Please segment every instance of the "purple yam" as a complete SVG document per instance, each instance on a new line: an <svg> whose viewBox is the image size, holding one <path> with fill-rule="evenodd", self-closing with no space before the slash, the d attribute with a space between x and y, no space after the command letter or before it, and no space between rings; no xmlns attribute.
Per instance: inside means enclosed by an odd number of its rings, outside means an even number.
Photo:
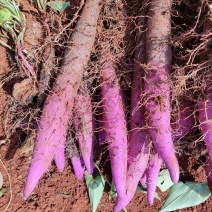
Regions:
<svg viewBox="0 0 212 212"><path fill-rule="evenodd" d="M145 109L149 132L156 150L168 168L171 178L174 183L177 183L179 179L179 167L175 152L172 138L170 122L171 118L171 97L170 99L171 91L170 81L171 57L171 49L169 43L171 31L171 11L172 1L168 0L156 0L150 2L148 18L148 28L146 32L146 52L147 68L145 72L144 83L144 101Z"/></svg>
<svg viewBox="0 0 212 212"><path fill-rule="evenodd" d="M122 100L122 96L120 90L119 82L118 81L113 63L109 61L105 63L102 67L101 74L102 81L101 86L101 93L103 109L103 120L105 128L106 138L108 143L110 159L111 165L112 177L117 193L118 197L123 197L126 193L126 182L127 160L127 132L125 116L124 112L124 108Z"/></svg>
<svg viewBox="0 0 212 212"><path fill-rule="evenodd" d="M174 141L178 140L184 137L191 129L195 124L194 111L194 107L192 102L184 99L183 101L179 103L179 110L178 114L174 115L171 125L172 129L172 137Z"/></svg>
<svg viewBox="0 0 212 212"><path fill-rule="evenodd" d="M78 156L75 156L71 157L71 160L73 167L75 175L78 180L82 180L83 178L84 173L85 169L84 162L83 164L83 159Z"/></svg>
<svg viewBox="0 0 212 212"><path fill-rule="evenodd" d="M154 197L156 189L158 177L162 163L161 157L160 159L158 155L159 154L153 154L155 155L151 155L148 165L148 167L146 171L147 183L147 196L148 202L150 206L153 205Z"/></svg>
<svg viewBox="0 0 212 212"><path fill-rule="evenodd" d="M87 65L94 42L95 39L97 22L101 6L100 4L101 0L87 0L82 11L80 18L77 23L74 31L71 36L66 49L60 72L55 81L50 94L45 101L40 121L38 126L36 142L33 154L33 158L27 178L23 196L28 197L35 187L41 177L46 171L50 165L60 145L65 143L66 135L66 130L69 118L72 112L73 104L75 98L81 82L85 68ZM61 168L63 167L62 160L57 156Z"/></svg>
<svg viewBox="0 0 212 212"><path fill-rule="evenodd" d="M93 154L93 122L92 109L91 98L89 94L78 92L75 102L73 113L74 114L73 119L73 125L75 129L76 135L76 137L78 141L79 147L85 166L87 170L90 175L93 174L94 169Z"/></svg>

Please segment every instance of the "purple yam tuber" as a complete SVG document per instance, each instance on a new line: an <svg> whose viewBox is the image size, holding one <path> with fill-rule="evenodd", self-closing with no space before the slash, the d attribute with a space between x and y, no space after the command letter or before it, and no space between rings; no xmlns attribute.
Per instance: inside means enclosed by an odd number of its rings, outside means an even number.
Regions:
<svg viewBox="0 0 212 212"><path fill-rule="evenodd" d="M170 83L171 55L171 49L169 44L171 29L171 12L172 0L156 0L150 2L149 9L148 28L146 32L146 46L147 68L145 76L144 91L145 112L146 112L149 131L151 137L156 150L166 165L169 171L171 178L174 183L177 183L179 179L179 167L177 159L175 154L173 142L171 132L170 120L171 106L171 101L170 97L171 93Z"/></svg>
<svg viewBox="0 0 212 212"><path fill-rule="evenodd" d="M47 170L51 163L60 145L65 144L66 134L66 130L69 118L72 112L73 104L75 98L81 82L85 68L87 65L92 48L94 43L96 31L97 22L101 6L100 4L101 0L87 0L82 11L80 18L76 25L75 30L71 36L66 49L60 72L56 79L50 94L45 101L37 132L37 136L33 154L33 158L27 178L26 185L23 193L24 197L28 197L34 189L40 178ZM56 155L58 162L58 166L62 168L65 165L61 164L63 156ZM60 154L64 154L64 148L63 150L59 150Z"/></svg>
<svg viewBox="0 0 212 212"><path fill-rule="evenodd" d="M91 98L89 94L79 91L75 100L73 112L73 125L75 129L76 135L76 137L78 141L79 147L85 166L87 168L89 175L93 174L94 167L93 156L93 130L92 113L92 109Z"/></svg>
<svg viewBox="0 0 212 212"><path fill-rule="evenodd" d="M103 119L105 128L106 138L107 142L108 142L111 167L113 181L118 195L119 197L123 197L126 193L126 182L127 160L127 131L124 110L120 88L113 63L109 61L105 63L102 67L101 74L102 81L101 88L101 93L103 109Z"/></svg>

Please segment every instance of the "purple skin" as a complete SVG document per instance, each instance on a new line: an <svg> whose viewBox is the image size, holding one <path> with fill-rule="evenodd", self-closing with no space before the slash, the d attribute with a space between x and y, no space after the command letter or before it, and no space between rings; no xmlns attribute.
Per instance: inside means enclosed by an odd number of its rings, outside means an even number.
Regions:
<svg viewBox="0 0 212 212"><path fill-rule="evenodd" d="M207 167L206 168L207 176L208 180L208 184L211 191L212 191L212 90L210 86L208 84L208 86L206 89L206 96L205 98L200 100L198 104L198 108L200 125L201 131L205 142L209 157L209 163Z"/></svg>
<svg viewBox="0 0 212 212"><path fill-rule="evenodd" d="M93 128L92 113L92 109L91 98L89 94L84 94L80 92L78 92L75 103L73 113L74 114L73 119L73 126L75 127L76 135L78 141L79 147L85 166L87 170L90 175L93 174L94 167L93 156Z"/></svg>
<svg viewBox="0 0 212 212"><path fill-rule="evenodd" d="M127 160L127 133L125 116L123 103L119 85L114 66L111 62L106 62L103 66L101 72L102 83L101 84L101 93L103 109L103 119L105 128L106 138L108 143L112 175L113 180L117 193L118 197L122 198L126 193L126 182Z"/></svg>
<svg viewBox="0 0 212 212"><path fill-rule="evenodd" d="M156 192L156 188L158 177L162 163L162 161L158 156L158 154L153 154L155 155L151 155L151 158L150 156L148 167L146 171L147 183L147 196L148 202L150 206L153 205L155 190Z"/></svg>
<svg viewBox="0 0 212 212"><path fill-rule="evenodd" d="M144 187L147 182L147 175L146 171L147 173L146 169L142 176L140 180L141 185Z"/></svg>
<svg viewBox="0 0 212 212"><path fill-rule="evenodd" d="M60 172L62 172L64 169L65 159L65 155L64 151L65 147L65 143L63 142L61 142L60 145L59 145L57 150L54 156L54 159L57 167Z"/></svg>
<svg viewBox="0 0 212 212"><path fill-rule="evenodd" d="M172 137L174 141L178 140L184 137L191 129L195 124L195 119L193 114L194 112L194 107L192 102L187 100L182 100L182 102L180 104L179 111L179 115L175 116L174 119L171 124L172 130Z"/></svg>
<svg viewBox="0 0 212 212"><path fill-rule="evenodd" d="M156 155L152 155L149 161L148 167L144 173L140 181L141 185L143 185L147 184L147 196L149 204L150 205L152 205L154 200L154 196L156 189L157 181L159 172L161 167L162 161L158 156L157 153ZM192 102L191 102L184 100L183 101L180 105L180 118L176 116L176 119L180 119L180 121L176 123L175 121L172 125L173 131L177 133L178 134L173 135L173 139L176 140L181 138L186 135L189 130L194 126L195 120L193 115L192 117L193 111L193 106Z"/></svg>
<svg viewBox="0 0 212 212"><path fill-rule="evenodd" d="M98 132L98 141L100 145L103 145L106 141L106 139L104 129L100 129Z"/></svg>
<svg viewBox="0 0 212 212"><path fill-rule="evenodd" d="M169 45L169 42L171 30L171 26L170 22L171 18L171 7L172 1L168 0L154 0L150 5L148 17L148 28L146 32L146 53L147 67L144 84L144 102L147 121L149 129L149 133L151 137L156 150L158 154L162 159L166 165L169 171L171 178L174 183L177 183L179 179L179 167L174 148L171 132L170 119L171 121L171 108L170 99L171 91L169 78L170 74L171 64L171 49Z"/></svg>
<svg viewBox="0 0 212 212"><path fill-rule="evenodd" d="M104 118L100 115L98 116L97 117L96 123L97 127L96 128L98 129L97 133L97 137L99 145L104 145L102 144L106 143L105 130L104 124L102 120Z"/></svg>
<svg viewBox="0 0 212 212"><path fill-rule="evenodd" d="M46 172L54 157L56 157L58 167L62 170L64 166L63 156L58 156L58 152L64 155L64 151L63 147L66 139L68 121L72 112L74 99L76 96L83 76L84 70L87 65L94 42L96 33L96 27L99 14L101 8L100 1L102 0L87 0L82 11L81 16L76 25L75 30L70 38L69 45L66 50L60 72L53 86L50 94L47 98L44 104L43 110L38 127L36 140L33 154L33 158L27 178L26 185L23 193L24 197L28 197L34 189L42 175Z"/></svg>
<svg viewBox="0 0 212 212"><path fill-rule="evenodd" d="M85 169L84 162L83 164L83 159L77 156L73 156L72 158L71 156L71 160L73 167L75 175L78 180L82 180L83 178L84 173Z"/></svg>
<svg viewBox="0 0 212 212"><path fill-rule="evenodd" d="M69 96L68 94L63 96L57 96L55 91L53 95L48 97L46 102L44 108L39 125L37 133L37 137L33 154L33 158L27 178L26 185L24 191L24 197L28 197L35 187L38 181L48 168L54 156L56 156L57 160L57 164L61 171L63 170L64 164L60 164L63 160L60 159L65 156L58 156L58 152L64 154L64 149L61 149L64 145L66 139L65 135L66 135L66 126L68 122L68 116L64 116L63 119L58 119L56 118L58 114L60 115L68 113L66 108L70 108L70 104L67 104L68 107L64 106L64 102L68 102Z"/></svg>
<svg viewBox="0 0 212 212"><path fill-rule="evenodd" d="M177 159L175 155L170 126L170 110L171 112L170 103L170 96L165 94L167 92L161 93L163 92L158 91L158 96L156 96L156 89L152 88L149 78L149 83L145 83L145 90L147 101L145 105L146 111L148 116L148 120L149 132L152 138L153 142L154 145L159 155L165 163L170 173L171 178L174 183L177 183L179 179L179 167ZM162 88L158 90L165 91L165 85L163 88ZM154 94L151 93L154 89ZM156 76L159 76L158 72ZM150 78L153 79L153 76ZM168 91L167 94L169 93Z"/></svg>
<svg viewBox="0 0 212 212"><path fill-rule="evenodd" d="M148 135L148 130L143 128L145 127L144 118L144 108L141 104L139 107L139 103L141 99L143 69L137 64L136 64L134 73L133 78L133 82L131 94L131 115L130 126L131 132L130 130L128 149L129 147L128 156L128 166L126 182L126 195L122 198L117 198L114 208L114 212L117 212L126 207L133 197L136 191L137 186L147 166L150 150L150 139ZM143 62L141 58L139 58L139 62Z"/></svg>

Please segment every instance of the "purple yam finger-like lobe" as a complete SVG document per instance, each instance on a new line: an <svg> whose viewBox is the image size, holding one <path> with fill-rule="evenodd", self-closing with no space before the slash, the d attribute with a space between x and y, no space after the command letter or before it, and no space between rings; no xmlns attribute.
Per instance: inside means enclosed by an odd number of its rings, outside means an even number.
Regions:
<svg viewBox="0 0 212 212"><path fill-rule="evenodd" d="M147 176L146 169L142 176L140 180L141 185L144 186L145 186L145 185L147 182Z"/></svg>
<svg viewBox="0 0 212 212"><path fill-rule="evenodd" d="M158 94L158 100L157 97L150 97L151 88L150 88L147 84L145 90L148 97L147 102L145 105L147 116L148 122L149 132L153 141L153 143L159 155L165 163L170 173L171 178L174 183L177 183L179 179L179 167L177 159L175 155L170 126L170 101L169 96ZM149 91L149 96L148 94Z"/></svg>
<svg viewBox="0 0 212 212"><path fill-rule="evenodd" d="M71 160L73 167L75 175L78 180L82 180L83 179L83 175L85 170L85 166L83 162L83 159L81 157L77 156L73 156L72 158L71 156Z"/></svg>
<svg viewBox="0 0 212 212"><path fill-rule="evenodd" d="M162 163L161 157L160 159L158 155L159 154L152 154L149 161L147 171L146 169L147 185L147 196L148 202L150 206L153 205L155 192L156 190L157 183L158 177Z"/></svg>
<svg viewBox="0 0 212 212"><path fill-rule="evenodd" d="M24 196L27 197L31 194L41 176L43 175L50 165L50 164L56 154L58 166L62 169L64 166L62 157L58 156L56 153L60 145L65 144L66 134L66 130L69 118L72 112L73 104L75 98L81 82L85 68L87 65L94 42L95 39L97 22L101 6L100 4L101 0L87 0L82 11L80 18L77 23L74 31L71 36L66 49L63 60L60 72L55 81L50 94L45 101L37 132L36 142L33 154L33 158L27 178L26 185L24 191ZM60 149L59 152L65 152Z"/></svg>
<svg viewBox="0 0 212 212"><path fill-rule="evenodd" d="M122 101L122 97L120 89L113 62L107 62L102 66L101 75L102 80L101 87L101 93L103 109L103 119L105 128L106 138L109 147L109 151L111 166L112 176L113 180L117 193L118 197L123 197L126 193L126 182L127 160L127 133L125 116L124 111L124 107Z"/></svg>
<svg viewBox="0 0 212 212"><path fill-rule="evenodd" d="M94 167L93 156L93 128L92 113L92 109L91 98L89 94L78 92L75 102L73 113L74 113L73 120L73 126L75 127L76 135L78 141L79 147L86 169L87 168L89 175L93 174Z"/></svg>
<svg viewBox="0 0 212 212"><path fill-rule="evenodd" d="M58 147L56 153L55 151L54 159L57 167L60 172L62 172L64 170L65 162L65 151L64 153L65 147L65 140L62 140L64 141L60 143Z"/></svg>
<svg viewBox="0 0 212 212"><path fill-rule="evenodd" d="M32 162L30 168L27 178L27 182L25 188L23 192L23 196L26 198L31 194L37 184L39 180L43 174L44 173L45 173L49 166L49 160L45 161L37 159ZM45 155L47 156L45 157L49 158L53 158L53 154L46 149L46 151L49 153ZM44 150L45 152L45 149ZM34 171L35 170L37 171Z"/></svg>
<svg viewBox="0 0 212 212"><path fill-rule="evenodd" d="M114 208L114 212L117 212L126 207L133 197L136 191L137 186L147 166L148 161L149 157L151 143L147 129L145 129L144 115L144 107L141 102L142 86L142 78L144 74L144 70L139 64L144 63L145 53L143 44L139 44L139 42L142 42L144 35L138 34L138 44L139 48L136 52L135 59L137 62L134 66L133 77L133 81L131 93L131 110L130 125L130 129L128 149L128 153L126 185L126 195L122 198L117 198Z"/></svg>
<svg viewBox="0 0 212 212"><path fill-rule="evenodd" d="M36 141L33 153L33 157L29 172L27 178L26 185L24 191L24 197L28 197L31 193L36 185L41 176L46 172L50 164L56 154L58 154L58 148L61 153L61 146L62 148L65 141L66 127L60 123L65 124L64 122L69 120L65 120L65 117L61 122L58 120L54 120L54 123L55 127L58 127L57 130L52 129L51 134L50 133L48 128L47 130L47 126L51 127L50 123L46 121L47 114L52 117L56 117L56 114L60 112L64 113L66 108L62 109L63 107L59 108L59 103L57 102L53 105L51 109L50 110L49 103L48 105L49 101L47 98L46 104L47 104L45 108L41 117L40 123L38 128ZM61 172L65 164L63 164L64 160L61 160L59 166ZM54 95L51 99L51 100L56 99Z"/></svg>
<svg viewBox="0 0 212 212"><path fill-rule="evenodd" d="M174 183L177 183L179 179L179 167L177 159L175 153L172 139L170 122L171 118L171 97L170 99L171 91L170 81L171 57L171 49L169 43L171 31L171 10L172 0L156 0L150 2L149 8L148 21L148 28L146 32L146 50L147 70L145 71L144 84L144 99L145 109L147 120L149 132L156 150L166 165L169 171L171 178Z"/></svg>
<svg viewBox="0 0 212 212"><path fill-rule="evenodd" d="M130 123L131 129L131 131L129 137L129 144L128 149L129 147L128 156L128 165L126 183L126 195L124 199L124 205L122 205L122 209L130 202L134 195L136 191L137 186L147 166L150 150L151 145L151 141L147 129L144 129L145 126L144 121L144 116L143 118L144 111L142 107L141 107L132 115ZM136 102L138 103L140 101L136 98L136 94L138 98L139 97L138 93L133 95L135 98L133 101L136 101L132 103L132 109L133 107L136 111ZM118 208L118 201L115 206L115 208Z"/></svg>
<svg viewBox="0 0 212 212"><path fill-rule="evenodd" d="M70 158L73 168L76 178L80 180L83 179L83 175L85 170L85 165L82 156L79 154L81 154L78 149L77 141L72 135L72 129L70 124L69 126L67 139L66 148L66 155L69 159Z"/></svg>

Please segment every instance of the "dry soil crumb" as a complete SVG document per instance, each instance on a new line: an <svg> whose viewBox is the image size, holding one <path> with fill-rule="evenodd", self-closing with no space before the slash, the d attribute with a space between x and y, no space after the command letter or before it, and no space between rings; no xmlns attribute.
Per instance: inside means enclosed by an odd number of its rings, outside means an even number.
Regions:
<svg viewBox="0 0 212 212"><path fill-rule="evenodd" d="M17 101L21 104L28 104L32 102L33 101L33 97L37 95L38 94L38 90L36 86L31 79L28 78L23 80L19 83L15 83L14 85L12 94L16 101Z"/></svg>

